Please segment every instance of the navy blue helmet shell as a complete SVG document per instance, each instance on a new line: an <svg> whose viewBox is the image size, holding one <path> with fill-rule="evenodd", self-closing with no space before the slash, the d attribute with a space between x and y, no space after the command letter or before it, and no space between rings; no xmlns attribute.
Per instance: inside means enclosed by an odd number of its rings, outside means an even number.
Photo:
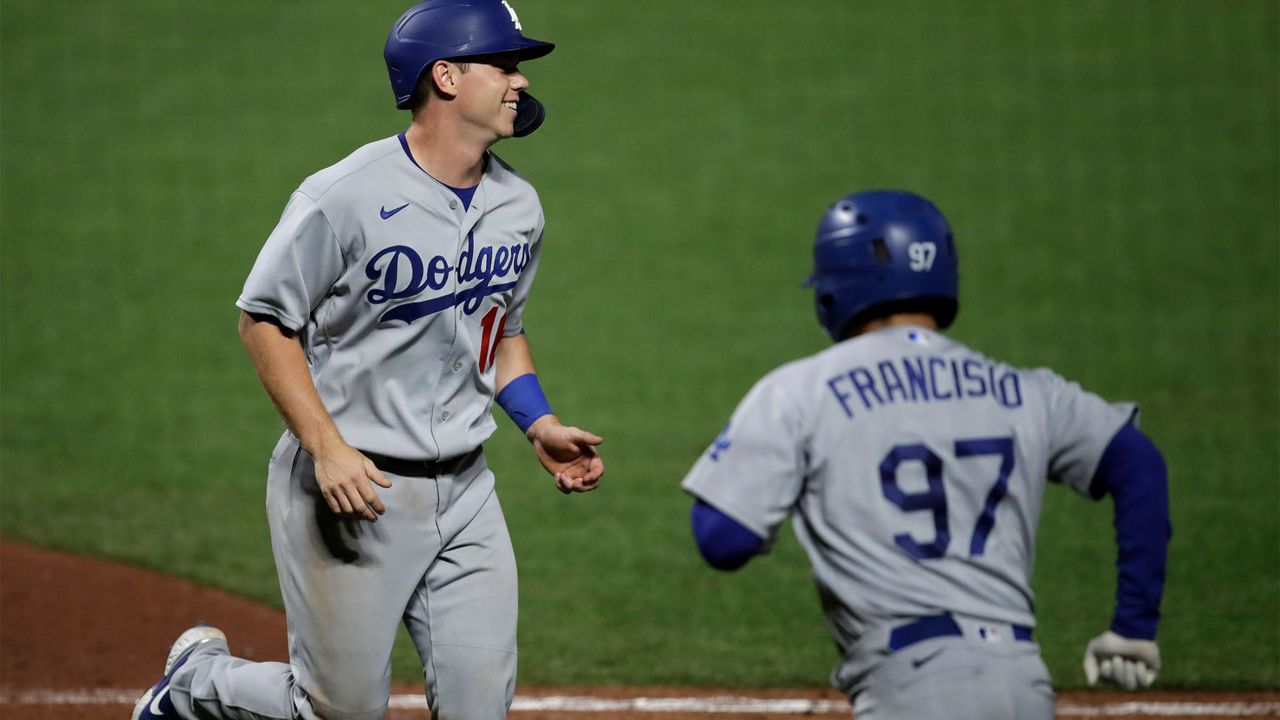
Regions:
<svg viewBox="0 0 1280 720"><path fill-rule="evenodd" d="M504 0L425 0L406 10L391 29L384 50L384 57L398 109L408 109L411 98L424 72L439 60L450 60L502 52L516 52L521 61L535 59L548 54L555 48L554 44L525 37L514 9Z"/></svg>
<svg viewBox="0 0 1280 720"><path fill-rule="evenodd" d="M942 212L928 200L910 192L895 190L876 190L852 194L839 199L825 212L815 236L813 272L805 283L814 289L818 321L835 341L840 341L850 324L887 305L912 301L926 301L941 329L951 325L958 309L958 264L952 231Z"/></svg>

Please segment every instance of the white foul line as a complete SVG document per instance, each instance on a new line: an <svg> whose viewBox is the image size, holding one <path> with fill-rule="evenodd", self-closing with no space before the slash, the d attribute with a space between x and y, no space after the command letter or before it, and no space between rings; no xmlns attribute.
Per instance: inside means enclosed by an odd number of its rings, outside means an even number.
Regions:
<svg viewBox="0 0 1280 720"><path fill-rule="evenodd" d="M1226 702L1216 703L1194 702L1143 702L1129 701L1096 705L1058 704L1055 714L1059 716L1084 717L1106 717L1140 715L1147 715L1163 717L1255 717L1280 716L1280 702Z"/></svg>
<svg viewBox="0 0 1280 720"><path fill-rule="evenodd" d="M784 714L851 713L850 705L842 700L813 700L797 698L762 699L738 696L652 698L646 697L617 698L550 695L546 696L515 696L511 711L605 712L622 711L662 713L751 714ZM1280 702L1219 702L1132 701L1089 705L1074 703L1060 703L1055 714L1060 717L1111 717L1129 715L1164 717L1257 717L1280 716ZM143 690L86 689L78 690L41 690L0 691L0 705L133 705ZM425 697L420 694L403 694L390 697L390 707L398 709L427 709Z"/></svg>

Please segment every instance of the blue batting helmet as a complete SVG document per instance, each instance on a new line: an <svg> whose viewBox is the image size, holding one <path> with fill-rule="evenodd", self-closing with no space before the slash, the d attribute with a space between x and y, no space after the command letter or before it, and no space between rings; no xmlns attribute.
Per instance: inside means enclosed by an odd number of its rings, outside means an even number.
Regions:
<svg viewBox="0 0 1280 720"><path fill-rule="evenodd" d="M548 54L555 48L554 44L525 37L515 11L506 0L425 0L408 9L396 22L390 32L384 50L384 56L398 109L408 109L411 98L423 75L436 61L457 59L494 53L515 52L521 61L534 59Z"/></svg>
<svg viewBox="0 0 1280 720"><path fill-rule="evenodd" d="M923 197L904 191L881 190L857 193L841 198L826 211L818 228L814 248L814 268L806 284L814 288L818 320L833 339L839 342L850 327L872 317L875 312L907 307L932 314L942 329L952 324L958 309L958 278L957 257L951 228L940 210Z"/></svg>

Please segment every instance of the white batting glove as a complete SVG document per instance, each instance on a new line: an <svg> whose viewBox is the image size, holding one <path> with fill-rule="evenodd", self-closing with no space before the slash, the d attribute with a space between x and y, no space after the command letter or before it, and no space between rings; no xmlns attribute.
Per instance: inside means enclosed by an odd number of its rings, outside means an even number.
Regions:
<svg viewBox="0 0 1280 720"><path fill-rule="evenodd" d="M1083 663L1085 676L1089 686L1094 686L1099 679L1109 681L1128 691L1151 686L1156 678L1161 666L1159 649L1155 641L1126 638L1108 630L1090 641L1087 645Z"/></svg>

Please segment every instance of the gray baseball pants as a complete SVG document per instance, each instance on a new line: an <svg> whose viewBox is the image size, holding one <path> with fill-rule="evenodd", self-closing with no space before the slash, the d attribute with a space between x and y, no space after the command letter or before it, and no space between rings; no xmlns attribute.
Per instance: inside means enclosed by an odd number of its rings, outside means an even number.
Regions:
<svg viewBox="0 0 1280 720"><path fill-rule="evenodd" d="M861 720L1053 720L1056 702L1048 673L1035 643L1005 640L997 643L966 637L942 637L923 641L889 655L865 676L854 691L854 717Z"/></svg>
<svg viewBox="0 0 1280 720"><path fill-rule="evenodd" d="M490 470L479 452L448 473L432 477L408 477L385 473L394 487L376 489L387 510L377 523L336 519L319 494L312 459L287 432L271 457L267 505L273 550L288 621L290 663L255 663L233 657L221 641L207 643L174 675L170 695L184 717L361 720L385 717L390 693L391 651L399 623L404 622L424 666L426 696L434 718L492 720L505 717L514 695L516 664L517 581L514 555Z"/></svg>

